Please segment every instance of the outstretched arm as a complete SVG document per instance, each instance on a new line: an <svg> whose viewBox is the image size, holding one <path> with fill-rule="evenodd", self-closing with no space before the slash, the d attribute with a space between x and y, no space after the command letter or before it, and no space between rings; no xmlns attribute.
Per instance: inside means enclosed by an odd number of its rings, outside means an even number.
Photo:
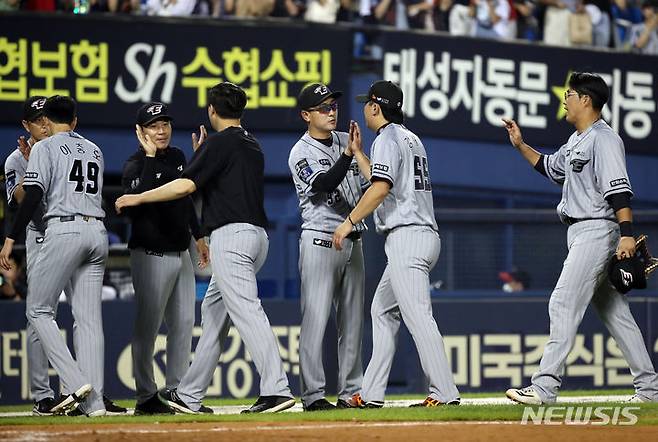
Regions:
<svg viewBox="0 0 658 442"><path fill-rule="evenodd" d="M196 189L196 185L192 180L185 178L179 178L156 188L143 193L131 195L124 195L115 201L115 208L119 214L123 208L149 203L169 201L182 198L193 193Z"/></svg>

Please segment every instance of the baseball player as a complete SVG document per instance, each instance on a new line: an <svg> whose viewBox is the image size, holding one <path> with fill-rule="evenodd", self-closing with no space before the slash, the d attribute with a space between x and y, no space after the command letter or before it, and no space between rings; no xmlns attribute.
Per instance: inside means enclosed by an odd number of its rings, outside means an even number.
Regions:
<svg viewBox="0 0 658 442"><path fill-rule="evenodd" d="M306 412L337 408L325 399L325 376L322 361L323 340L332 305L335 305L338 335L338 406L345 407L352 395L360 391L363 374L361 355L364 285L364 267L361 234L367 228L363 222L359 223L348 236L349 243L340 253L333 249L331 239L334 230L357 204L367 182L359 172L359 164L369 174L369 161L362 151L352 152L348 133L335 131L338 115L337 100L343 92L332 92L326 85L315 83L303 89L298 99L302 119L308 124L308 130L292 148L289 156L288 163L296 189L303 221L300 242L301 311L302 318L299 348L302 402Z"/></svg>
<svg viewBox="0 0 658 442"><path fill-rule="evenodd" d="M205 305L210 308L202 313L203 332L200 341L204 340L206 332L214 334L208 336L215 358L195 358L189 369L204 373L202 378L189 378L187 373L172 396L170 404L178 411L189 413L204 412L199 407L217 363L220 350L220 337L217 332L224 329L227 313L235 325L261 377L261 395L253 406L244 412L276 412L292 407L295 402L290 391L279 353L277 342L257 295L256 274L267 256L268 240L265 228L267 221L264 209L264 158L258 142L240 123L247 101L245 92L233 83L223 82L210 89L208 95L208 114L212 126L216 131L196 153L180 178L150 191L133 195L124 195L115 202L116 210L148 203L170 201L184 197L199 189L203 198L202 218L204 231L211 232L210 239L211 263L218 290L213 291L218 298L220 292L223 300Z"/></svg>
<svg viewBox="0 0 658 442"><path fill-rule="evenodd" d="M442 337L433 316L429 286L429 273L437 262L440 250L440 240L434 212L430 178L426 151L420 139L403 125L402 103L404 94L393 82L381 80L372 84L367 94L358 96L357 101L364 103L364 115L367 127L378 133L371 147L372 184L348 216L336 229L333 236L333 244L340 251L345 245L345 240L364 218L373 212L377 231L386 236L385 249L388 262L375 293L371 308L373 335L373 352L364 376L362 390L350 399L351 406L379 408L383 406L386 388L395 350L400 322L403 318L413 338L419 354L422 368L430 383L430 395L422 402L413 406L434 407L446 404L459 405L460 399L446 355Z"/></svg>
<svg viewBox="0 0 658 442"><path fill-rule="evenodd" d="M35 143L44 139L49 135L47 122L43 114L43 110L46 100L45 96L34 96L27 99L23 106L23 117L22 124L24 128L30 135L26 141L24 135L18 139L18 147L10 154L5 163L6 188L8 205L15 208L22 201L25 194L22 184L28 164L30 150ZM37 415L52 415L51 409L55 402L55 395L50 385L48 373L48 361L34 329L28 321L26 330L27 338L28 375L30 380L30 390L34 403L32 414ZM33 266L39 249L44 240L43 207L39 204L25 232L26 262L27 275L31 275Z"/></svg>
<svg viewBox="0 0 658 442"><path fill-rule="evenodd" d="M155 341L164 318L167 329L166 370L166 385L161 394L166 397L171 390L175 390L189 365L195 314L195 283L194 270L188 249L192 230L203 266L207 263L208 248L199 227L192 201L190 197L169 202L148 204L129 210L132 228L129 242L131 271L137 305L132 346L133 372L135 379L137 401L134 414L149 414L173 413L172 409L159 399L157 386L154 379L153 356ZM140 140L147 139L125 163L122 184L125 193L141 193L178 178L186 165L186 158L181 150L170 145L172 133L171 118L166 103L152 102L141 106L137 113L136 131ZM205 138L202 131L200 142Z"/></svg>
<svg viewBox="0 0 658 442"><path fill-rule="evenodd" d="M15 238L24 230L43 198L46 203L43 219L46 226L46 235L31 270L30 281L40 282L30 285L30 293L27 299L27 319L36 332L50 362L60 376L62 395L51 407L52 413L61 413L78 407L89 416L100 416L107 413L103 402L103 362L104 342L101 309L101 294L103 274L108 250L107 234L102 221L104 214L101 205L104 164L102 152L96 145L74 132L77 121L75 101L71 97L53 96L45 101L44 112L52 136L36 143L32 148L23 183L25 195L16 215L15 223L0 252L0 265L6 268ZM73 287L69 298L74 319L74 344L76 351L77 363L72 357L55 321L54 311L60 294L69 281Z"/></svg>
<svg viewBox="0 0 658 442"><path fill-rule="evenodd" d="M549 301L550 337L545 347L538 371L532 377L532 385L522 389L508 389L505 395L514 401L526 404L555 403L561 384L566 359L573 346L578 327L588 306L591 302L621 350L633 374L636 393L631 400L635 402L658 401L658 380L640 331L630 311L627 299L615 290L607 279L607 264L614 253L620 259L635 254L635 241L633 237L631 199L633 194L625 163L625 152L622 140L601 117L601 111L609 97L608 86L600 76L588 73L573 73L569 80L569 87L564 96L567 121L575 127L575 131L558 151L550 155L541 154L524 142L520 129L513 120L503 119L511 143L535 169L562 188L562 198L556 209L561 221L568 226L567 237L568 254L558 281Z"/></svg>

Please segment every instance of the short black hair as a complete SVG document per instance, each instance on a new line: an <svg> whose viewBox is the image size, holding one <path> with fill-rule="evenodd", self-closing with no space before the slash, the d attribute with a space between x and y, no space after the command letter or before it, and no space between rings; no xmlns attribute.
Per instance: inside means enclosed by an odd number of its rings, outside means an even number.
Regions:
<svg viewBox="0 0 658 442"><path fill-rule="evenodd" d="M51 122L62 124L72 124L77 115L77 105L75 100L68 96L54 95L46 100L44 107L44 114Z"/></svg>
<svg viewBox="0 0 658 442"><path fill-rule="evenodd" d="M222 82L212 87L208 92L208 104L212 106L219 116L223 118L242 118L247 102L247 96L243 89L233 83L227 82Z"/></svg>
<svg viewBox="0 0 658 442"><path fill-rule="evenodd" d="M393 109L386 107L380 105L380 108L385 119L389 122L399 124L403 124L404 120L404 116L401 110L397 109ZM377 104L379 103L374 102Z"/></svg>
<svg viewBox="0 0 658 442"><path fill-rule="evenodd" d="M600 112L609 99L609 88L601 76L592 73L584 72L575 72L571 74L568 83L569 87L580 95L588 95L591 99L593 109Z"/></svg>

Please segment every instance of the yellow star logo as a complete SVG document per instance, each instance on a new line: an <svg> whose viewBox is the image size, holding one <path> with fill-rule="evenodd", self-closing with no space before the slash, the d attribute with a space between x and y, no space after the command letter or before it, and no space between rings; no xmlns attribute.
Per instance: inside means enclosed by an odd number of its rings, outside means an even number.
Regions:
<svg viewBox="0 0 658 442"><path fill-rule="evenodd" d="M569 88L568 83L570 77L573 71L569 71L566 77L564 86L552 86L552 91L558 99L559 105L556 117L557 121L563 119L566 115L566 111L563 106L564 96L566 92Z"/></svg>

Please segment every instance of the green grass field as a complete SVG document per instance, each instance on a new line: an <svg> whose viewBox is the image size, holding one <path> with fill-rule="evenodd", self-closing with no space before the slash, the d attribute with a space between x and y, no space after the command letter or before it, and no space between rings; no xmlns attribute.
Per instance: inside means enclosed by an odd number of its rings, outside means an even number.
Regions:
<svg viewBox="0 0 658 442"><path fill-rule="evenodd" d="M520 405L510 404L508 405L462 405L458 407L449 406L434 409L388 408L373 410L342 410L308 413L289 413L254 415L231 414L227 415L191 415L153 416L114 416L97 419L90 419L83 417L0 417L0 425L74 424L79 423L89 424L94 423L141 423L210 422L295 422L303 421L314 422L355 421L430 421L434 420L447 421L519 421L523 415L524 407ZM658 425L658 403L644 404L628 404L607 402L582 404L583 406L604 407L631 406L640 408L632 412L638 416L638 425ZM624 390L584 391L562 391L563 396L620 395L631 395L632 391ZM203 402L212 406L249 405L254 401L250 399L214 399ZM29 411L31 406L0 406L0 413L14 411ZM491 393L463 394L463 398L478 398L496 396ZM386 399L422 399L422 396L393 396ZM130 407L134 405L133 401L116 401L122 405Z"/></svg>

